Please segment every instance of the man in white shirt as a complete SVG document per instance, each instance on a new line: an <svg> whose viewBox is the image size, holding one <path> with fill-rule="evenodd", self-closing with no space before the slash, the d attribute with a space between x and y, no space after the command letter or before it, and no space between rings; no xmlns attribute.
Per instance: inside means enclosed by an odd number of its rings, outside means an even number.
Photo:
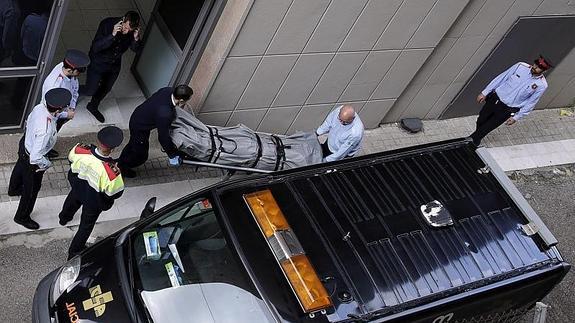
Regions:
<svg viewBox="0 0 575 323"><path fill-rule="evenodd" d="M329 162L339 160L348 157L354 156L361 147L361 142L363 137L364 127L362 122L352 106L350 105L342 105L330 112L323 123L315 132L319 136L328 133L328 137L325 143L321 144L324 161Z"/></svg>
<svg viewBox="0 0 575 323"><path fill-rule="evenodd" d="M8 195L13 196L21 196L14 220L18 224L32 230L39 229L39 224L30 218L41 184L44 173L52 164L46 155L54 146L56 142L56 115L70 105L71 93L67 89L61 88L50 89L46 94L45 99L41 103L34 107L27 120L25 134L20 141L17 162L12 172L9 184Z"/></svg>
<svg viewBox="0 0 575 323"><path fill-rule="evenodd" d="M73 49L71 49L66 52L63 62L57 64L43 82L42 91L42 99L48 91L54 88L64 88L70 91L72 97L69 108L57 115L57 121L56 128L58 132L63 125L74 117L77 102L79 95L79 85L78 78L81 73L85 72L90 60L87 54L81 51ZM48 157L57 157L59 154L54 150L49 152Z"/></svg>
<svg viewBox="0 0 575 323"><path fill-rule="evenodd" d="M477 96L477 103L485 103L476 122L476 131L469 136L477 147L483 138L490 132L502 124L512 125L525 116L529 114L545 91L548 85L544 75L545 71L549 70L552 66L548 59L541 56L531 65L523 62L516 63L491 81L482 92Z"/></svg>

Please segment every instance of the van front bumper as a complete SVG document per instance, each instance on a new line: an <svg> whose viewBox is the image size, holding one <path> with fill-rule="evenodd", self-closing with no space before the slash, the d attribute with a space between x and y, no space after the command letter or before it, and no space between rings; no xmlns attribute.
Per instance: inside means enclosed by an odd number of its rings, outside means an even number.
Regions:
<svg viewBox="0 0 575 323"><path fill-rule="evenodd" d="M56 318L51 317L50 313L51 311L49 302L53 284L60 269L60 267L43 278L36 289L35 294L33 299L32 320L33 323L50 323L57 322Z"/></svg>

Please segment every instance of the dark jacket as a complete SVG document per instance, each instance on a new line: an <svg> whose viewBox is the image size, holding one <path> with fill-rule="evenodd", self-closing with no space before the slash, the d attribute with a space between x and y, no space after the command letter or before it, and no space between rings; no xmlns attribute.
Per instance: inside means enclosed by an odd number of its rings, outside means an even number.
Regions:
<svg viewBox="0 0 575 323"><path fill-rule="evenodd" d="M129 125L131 134L136 133L144 139L149 138L150 130L157 129L158 133L158 139L162 147L171 159L179 154L170 136L170 127L175 118L175 107L172 101L172 97L173 87L166 87L159 90L150 97L135 109L130 119Z"/></svg>
<svg viewBox="0 0 575 323"><path fill-rule="evenodd" d="M125 34L118 32L115 37L111 35L115 24L122 20L122 17L109 17L101 21L92 43L89 53L92 66L102 70L119 70L121 66L121 57L129 48L136 52L140 51L142 43L141 40L136 42L134 39L133 32L129 32Z"/></svg>
<svg viewBox="0 0 575 323"><path fill-rule="evenodd" d="M71 186L79 198L84 208L94 213L99 213L107 210L111 208L115 200L119 198L123 194L123 190L117 193L112 196L108 196L107 194L98 191L91 187L87 181L80 178L71 169L68 173L68 179ZM103 161L111 164L115 164L115 160L110 157L103 157L98 155L94 151L96 147L92 145L90 148L92 155Z"/></svg>

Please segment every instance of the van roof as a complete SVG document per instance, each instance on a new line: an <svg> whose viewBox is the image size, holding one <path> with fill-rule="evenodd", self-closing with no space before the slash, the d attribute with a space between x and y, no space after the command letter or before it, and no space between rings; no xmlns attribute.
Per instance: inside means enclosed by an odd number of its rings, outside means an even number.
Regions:
<svg viewBox="0 0 575 323"><path fill-rule="evenodd" d="M463 141L451 141L433 145L378 154L336 164L329 164L236 182L221 188L220 195L224 212L238 231L248 262L262 267L269 260L266 271L279 271L271 256L262 257L261 248L265 248L265 239L253 229L244 232L246 226L257 226L241 197L245 194L264 189L270 189L327 289L332 291L332 300L337 309L330 321L351 316L388 312L425 302L470 288L474 288L534 269L539 265L561 261L555 247L545 251L539 240L523 233L520 226L528 222L497 180L491 173L478 172L484 165L472 146ZM439 201L447 209L454 223L444 227L433 227L427 223L421 211L421 206L435 200ZM242 235L255 233L260 236L249 241ZM257 255L249 255L254 248L258 248ZM352 296L347 299L341 296L345 292Z"/></svg>

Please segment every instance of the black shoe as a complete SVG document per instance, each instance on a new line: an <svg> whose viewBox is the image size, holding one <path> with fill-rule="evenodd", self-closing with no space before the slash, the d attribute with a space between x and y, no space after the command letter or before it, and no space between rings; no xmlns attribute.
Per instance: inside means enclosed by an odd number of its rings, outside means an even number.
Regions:
<svg viewBox="0 0 575 323"><path fill-rule="evenodd" d="M14 219L14 222L21 225L30 230L36 230L40 228L39 224L31 219L20 220L18 219Z"/></svg>
<svg viewBox="0 0 575 323"><path fill-rule="evenodd" d="M59 156L59 152L53 149L51 149L46 155L46 157L51 158L55 158Z"/></svg>
<svg viewBox="0 0 575 323"><path fill-rule="evenodd" d="M59 224L62 226L64 226L69 222L71 221L69 220L66 221L61 218L59 220Z"/></svg>
<svg viewBox="0 0 575 323"><path fill-rule="evenodd" d="M22 194L22 190L20 189L18 190L10 191L9 189L8 194L8 195L13 197L16 196L21 196Z"/></svg>
<svg viewBox="0 0 575 323"><path fill-rule="evenodd" d="M133 178L137 177L137 173L132 169L130 168L124 168L120 170L123 177L128 178Z"/></svg>
<svg viewBox="0 0 575 323"><path fill-rule="evenodd" d="M105 122L105 118L102 113L97 110L98 109L87 108L88 111L101 123Z"/></svg>
<svg viewBox="0 0 575 323"><path fill-rule="evenodd" d="M474 147L474 148L478 148L481 143L481 141L480 139L478 143L473 137L469 136L465 138L466 140L467 141L471 143Z"/></svg>

